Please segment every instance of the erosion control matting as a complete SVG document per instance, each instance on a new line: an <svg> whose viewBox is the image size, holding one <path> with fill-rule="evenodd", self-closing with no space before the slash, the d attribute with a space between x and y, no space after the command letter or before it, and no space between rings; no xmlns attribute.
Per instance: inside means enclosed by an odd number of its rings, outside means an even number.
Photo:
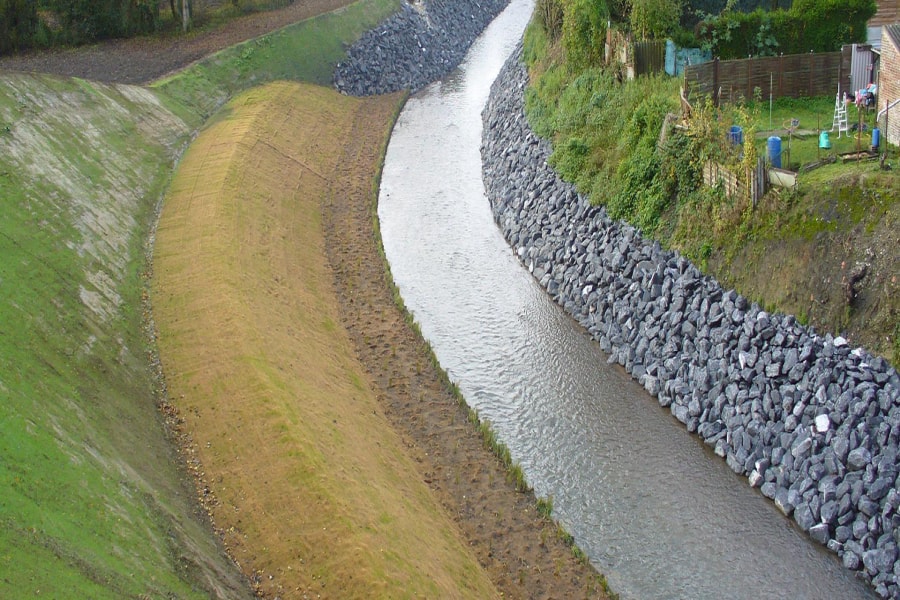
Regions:
<svg viewBox="0 0 900 600"><path fill-rule="evenodd" d="M191 145L174 179L160 218L154 255L153 307L159 330L160 354L172 400L193 443L186 451L198 460L198 489L234 558L264 593L302 598L302 592L331 597L492 597L498 594L419 474L400 437L389 424L341 324L324 249L319 202L327 195L345 145L382 145L400 99L395 96L362 101L309 85L280 83L249 91L231 102ZM361 113L372 126L362 133L350 127Z"/></svg>

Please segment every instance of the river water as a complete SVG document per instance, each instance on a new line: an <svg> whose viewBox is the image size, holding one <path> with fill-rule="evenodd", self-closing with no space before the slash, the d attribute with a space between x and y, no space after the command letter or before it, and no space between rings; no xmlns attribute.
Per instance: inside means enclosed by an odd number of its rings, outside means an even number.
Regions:
<svg viewBox="0 0 900 600"><path fill-rule="evenodd" d="M734 473L618 367L608 366L601 350L545 293L515 258L494 224L481 179L481 112L496 74L520 37L532 10L532 0L514 0L475 43L459 70L410 98L397 123L387 150L378 210L385 250L402 297L445 369L483 419L488 419L523 469L537 496L552 498L554 514L622 598L658 599L872 598L868 587L842 568L837 559L798 530L771 503Z"/></svg>

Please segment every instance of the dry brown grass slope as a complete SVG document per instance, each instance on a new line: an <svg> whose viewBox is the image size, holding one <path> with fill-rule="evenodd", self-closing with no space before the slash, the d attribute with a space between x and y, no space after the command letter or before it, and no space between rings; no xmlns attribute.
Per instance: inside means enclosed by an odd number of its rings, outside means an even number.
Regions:
<svg viewBox="0 0 900 600"><path fill-rule="evenodd" d="M442 597L492 598L497 592L417 472L402 440L386 419L340 320L324 248L319 201L329 193L330 177L346 145L383 144L400 100L398 96L361 100L309 85L276 83L240 95L194 141L177 172L162 210L154 253L153 301L161 354L171 398L180 411L200 462L212 517L241 568L258 582L261 592L282 597ZM349 139L354 112L365 111L371 124L366 139Z"/></svg>

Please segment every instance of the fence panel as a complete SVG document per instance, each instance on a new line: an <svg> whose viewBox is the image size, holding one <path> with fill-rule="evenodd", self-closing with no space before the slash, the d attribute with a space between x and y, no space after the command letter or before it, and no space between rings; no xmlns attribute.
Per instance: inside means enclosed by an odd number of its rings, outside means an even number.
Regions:
<svg viewBox="0 0 900 600"><path fill-rule="evenodd" d="M661 72L665 69L666 47L665 40L648 41L634 42L635 71L635 75L641 75Z"/></svg>
<svg viewBox="0 0 900 600"><path fill-rule="evenodd" d="M843 57L841 51L836 52L800 54L721 61L717 60L700 65L688 65L684 71L686 86L691 98L697 95L711 95L716 100L735 101L742 97L749 99L758 91L763 98L768 98L770 91L773 97L804 97L836 94L840 83L846 85L844 81L849 74L849 57Z"/></svg>

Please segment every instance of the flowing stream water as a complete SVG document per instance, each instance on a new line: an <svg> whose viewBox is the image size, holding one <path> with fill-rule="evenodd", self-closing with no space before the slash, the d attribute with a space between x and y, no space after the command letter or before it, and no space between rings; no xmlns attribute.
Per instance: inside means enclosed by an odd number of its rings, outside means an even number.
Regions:
<svg viewBox="0 0 900 600"><path fill-rule="evenodd" d="M519 463L538 496L552 498L554 514L622 598L658 599L871 598L870 588L842 567L837 558L803 534L757 491L752 489L618 367L606 365L607 357L579 326L554 304L513 255L494 224L481 180L481 111L497 73L519 39L532 11L532 0L514 0L472 47L463 65L451 75L414 95L401 113L387 150L378 209L385 250L399 291L444 368L482 418L488 420Z"/></svg>

